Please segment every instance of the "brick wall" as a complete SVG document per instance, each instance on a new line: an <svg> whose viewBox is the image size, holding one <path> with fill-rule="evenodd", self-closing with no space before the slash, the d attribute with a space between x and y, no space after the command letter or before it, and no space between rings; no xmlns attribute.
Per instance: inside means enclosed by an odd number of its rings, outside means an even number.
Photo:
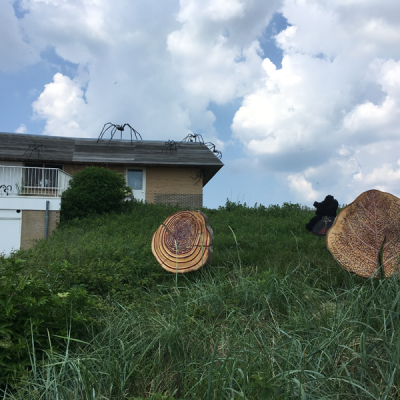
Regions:
<svg viewBox="0 0 400 400"><path fill-rule="evenodd" d="M200 194L157 194L157 192L154 196L155 203L158 204L178 205L186 208L201 208L203 205L203 196Z"/></svg>
<svg viewBox="0 0 400 400"><path fill-rule="evenodd" d="M45 237L45 223L46 211L22 210L21 242L21 249L27 249L34 245L36 239L40 239ZM60 211L49 211L49 216L48 235L55 229L56 225L59 221L60 217Z"/></svg>
<svg viewBox="0 0 400 400"><path fill-rule="evenodd" d="M199 170L195 168L163 167L148 167L146 170L146 202L153 203L158 203L178 205L185 207L202 207L203 188L202 179L195 178Z"/></svg>

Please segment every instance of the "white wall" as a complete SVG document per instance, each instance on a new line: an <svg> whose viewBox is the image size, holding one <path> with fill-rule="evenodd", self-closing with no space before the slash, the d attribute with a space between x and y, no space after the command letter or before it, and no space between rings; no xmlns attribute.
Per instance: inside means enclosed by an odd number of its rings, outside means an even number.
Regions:
<svg viewBox="0 0 400 400"><path fill-rule="evenodd" d="M20 210L19 214L16 210L0 210L0 253L5 253L6 256L8 256L12 250L19 250L21 243L21 231L22 213Z"/></svg>
<svg viewBox="0 0 400 400"><path fill-rule="evenodd" d="M60 210L61 198L50 197L24 196L13 197L9 196L2 196L0 199L0 252L9 255L12 250L19 250L21 245L21 237L22 215L22 210L33 210L46 211L46 201L49 201L49 211L56 211Z"/></svg>
<svg viewBox="0 0 400 400"><path fill-rule="evenodd" d="M49 210L53 211L53 210L57 211L60 210L61 198L53 197L26 196L18 196L14 197L8 196L2 196L0 199L0 210L46 210L46 201L50 202L49 206Z"/></svg>

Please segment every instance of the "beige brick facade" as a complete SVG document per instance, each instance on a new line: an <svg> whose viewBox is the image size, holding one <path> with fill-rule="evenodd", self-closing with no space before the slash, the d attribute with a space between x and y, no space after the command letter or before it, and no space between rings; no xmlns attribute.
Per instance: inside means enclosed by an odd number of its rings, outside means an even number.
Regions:
<svg viewBox="0 0 400 400"><path fill-rule="evenodd" d="M198 178L199 173L199 169L193 168L165 167L146 167L146 202L153 203L160 203L178 205L185 207L202 207L203 186L202 177Z"/></svg>
<svg viewBox="0 0 400 400"><path fill-rule="evenodd" d="M21 249L27 249L33 246L36 240L41 239L45 237L45 225L46 211L22 210L21 242ZM60 219L60 211L49 211L49 217L48 234L50 234L55 228Z"/></svg>

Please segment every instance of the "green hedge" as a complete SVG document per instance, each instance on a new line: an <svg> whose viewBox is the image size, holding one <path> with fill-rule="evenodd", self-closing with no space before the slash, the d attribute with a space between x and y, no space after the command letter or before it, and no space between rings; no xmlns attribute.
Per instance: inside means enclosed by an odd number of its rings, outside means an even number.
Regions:
<svg viewBox="0 0 400 400"><path fill-rule="evenodd" d="M122 174L119 174L114 171L103 168L95 167L86 167L84 170L80 171L73 176L70 182L70 187L62 194L61 203L61 222L72 220L76 218L82 219L91 214L104 214L114 211L118 212L122 209L124 202L123 200L131 193L132 189L126 185L126 181Z"/></svg>

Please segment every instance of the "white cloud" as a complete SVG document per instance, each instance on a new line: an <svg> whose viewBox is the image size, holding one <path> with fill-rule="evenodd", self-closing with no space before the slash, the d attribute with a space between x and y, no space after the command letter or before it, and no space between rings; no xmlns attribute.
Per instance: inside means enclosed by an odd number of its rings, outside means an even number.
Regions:
<svg viewBox="0 0 400 400"><path fill-rule="evenodd" d="M396 163L396 167L393 167L393 164L389 163L384 163L379 167L373 168L372 172L365 174L361 172L355 175L352 182L365 185L371 188L378 188L383 191L387 191L400 197L400 158Z"/></svg>
<svg viewBox="0 0 400 400"><path fill-rule="evenodd" d="M245 95L242 105L235 115L232 127L235 137L243 143L249 155L257 156L264 167L271 171L286 173L289 188L297 193L298 201L311 200L309 193L316 195L314 184L318 178L318 193L336 195L341 203L347 202L362 190L370 189L372 185L385 185L384 170L391 178L391 188L400 192L400 177L396 172L389 173L387 164L394 164L398 158L396 149L400 143L400 27L393 16L400 14L400 3L395 1L333 2L296 1L286 0L281 11L291 25L276 38L284 53L281 69L277 69L267 58L263 62L263 84L250 94Z"/></svg>
<svg viewBox="0 0 400 400"><path fill-rule="evenodd" d="M309 202L314 202L319 196L318 192L314 190L311 183L307 181L305 177L301 174L294 174L287 177L288 181L289 187L297 196Z"/></svg>
<svg viewBox="0 0 400 400"><path fill-rule="evenodd" d="M182 85L188 95L196 96L198 100L206 102L213 101L220 104L227 102L236 97L242 96L255 88L260 78L261 48L257 39L262 33L279 5L279 1L260 2L229 0L183 0L178 18L182 26L168 35L168 49L172 56L174 64L181 77Z"/></svg>
<svg viewBox="0 0 400 400"><path fill-rule="evenodd" d="M85 136L86 127L85 122L82 118L86 109L86 105L83 97L84 93L77 83L58 72L54 77L54 82L46 85L44 90L36 101L32 105L37 118L46 119L46 124L44 133L48 135L65 136Z"/></svg>
<svg viewBox="0 0 400 400"><path fill-rule="evenodd" d="M18 25L18 21L14 13L13 5L13 0L3 0L0 4L0 70L8 72L15 71L27 65L35 63L39 60L39 56L37 50L29 43Z"/></svg>
<svg viewBox="0 0 400 400"><path fill-rule="evenodd" d="M78 65L78 74L70 77L78 89L85 91L75 98L74 106L64 99L56 101L48 86L34 105L35 113L46 120L46 132L62 131L71 135L97 136L106 121L118 124L129 123L142 134L145 139L180 139L189 131L200 132L209 140L217 142L218 135L214 127L215 115L207 109L211 101L222 104L251 92L261 80L262 51L258 40L281 1L257 2L250 0L174 0L162 1L150 0L145 3L129 2L120 3L109 0L80 0L72 2L57 0L23 0L22 5L27 12L19 24L33 45L42 51L51 48L62 58ZM80 128L73 129L66 121L69 115ZM60 90L60 83L53 84Z"/></svg>
<svg viewBox="0 0 400 400"><path fill-rule="evenodd" d="M25 124L22 123L14 132L17 133L25 133L27 132L27 128Z"/></svg>

